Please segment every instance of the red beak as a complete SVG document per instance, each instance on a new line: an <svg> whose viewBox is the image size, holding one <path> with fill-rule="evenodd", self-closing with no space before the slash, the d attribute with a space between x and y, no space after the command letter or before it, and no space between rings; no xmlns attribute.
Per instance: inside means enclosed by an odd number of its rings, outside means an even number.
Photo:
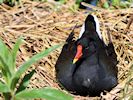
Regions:
<svg viewBox="0 0 133 100"><path fill-rule="evenodd" d="M74 56L73 64L75 64L81 57L83 53L82 54L82 49L83 49L82 45L78 45L77 48L77 52L75 58Z"/></svg>

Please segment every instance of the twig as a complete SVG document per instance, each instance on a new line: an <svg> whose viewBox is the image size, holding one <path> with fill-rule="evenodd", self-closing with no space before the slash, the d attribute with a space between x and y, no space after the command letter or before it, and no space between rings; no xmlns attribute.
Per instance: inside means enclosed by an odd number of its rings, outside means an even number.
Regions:
<svg viewBox="0 0 133 100"><path fill-rule="evenodd" d="M0 8L4 10L6 12L14 17L17 17L9 11L1 5L0 4Z"/></svg>
<svg viewBox="0 0 133 100"><path fill-rule="evenodd" d="M5 29L12 28L24 28L35 27L37 25L35 24L31 25L16 25L10 26L6 26Z"/></svg>
<svg viewBox="0 0 133 100"><path fill-rule="evenodd" d="M111 29L107 28L107 33L109 41L109 43L112 43L112 41L110 33L110 30Z"/></svg>
<svg viewBox="0 0 133 100"><path fill-rule="evenodd" d="M133 14L132 14L129 21L125 30L125 33L127 33L130 28L130 27L133 22Z"/></svg>

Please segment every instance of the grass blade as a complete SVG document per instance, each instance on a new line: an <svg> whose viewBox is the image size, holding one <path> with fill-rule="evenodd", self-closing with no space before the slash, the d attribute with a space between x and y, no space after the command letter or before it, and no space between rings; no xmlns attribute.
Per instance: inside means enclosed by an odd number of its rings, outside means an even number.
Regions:
<svg viewBox="0 0 133 100"><path fill-rule="evenodd" d="M26 88L29 84L29 82L31 78L35 72L35 70L32 70L30 73L25 75L23 79L19 85L19 86L16 92L17 93L24 90L25 88L26 90Z"/></svg>
<svg viewBox="0 0 133 100"><path fill-rule="evenodd" d="M72 100L73 99L72 96L71 96L60 91L55 89L49 88L43 88L41 89L37 89L25 90L21 92L20 91L17 95L16 93L16 96L15 96L17 100L24 99L35 99L40 98L48 100Z"/></svg>
<svg viewBox="0 0 133 100"><path fill-rule="evenodd" d="M20 37L16 42L11 52L12 56L13 63L12 67L13 73L15 71L16 63L16 59L17 51L19 50L19 46L20 46L22 42L22 38Z"/></svg>
<svg viewBox="0 0 133 100"><path fill-rule="evenodd" d="M29 60L23 64L22 64L18 70L15 74L12 80L11 89L14 89L18 81L18 80L23 73L34 63L41 59L42 58L46 56L53 51L63 45L60 44L58 45L56 45L52 47L47 49L48 50L42 51L42 52L35 55Z"/></svg>
<svg viewBox="0 0 133 100"><path fill-rule="evenodd" d="M9 71L9 66L8 66L9 65L7 61L8 60L10 53L7 47L6 47L6 45L3 43L3 41L0 39L0 62L2 64L2 66L0 66L1 67L1 69L6 69L10 73L10 71ZM4 65L6 66L3 66L3 63L5 63ZM6 62L6 63L5 62Z"/></svg>
<svg viewBox="0 0 133 100"><path fill-rule="evenodd" d="M9 83L9 80L11 76L11 73L10 73L8 65L7 65L5 61L4 63L4 60L1 56L0 54L0 65L1 69L0 67L4 80L5 78L6 83Z"/></svg>
<svg viewBox="0 0 133 100"><path fill-rule="evenodd" d="M6 46L0 38L0 69L5 80L7 84L10 83L9 80L11 77L11 72L10 67L12 64L11 65L12 61L10 58L11 56L10 52Z"/></svg>

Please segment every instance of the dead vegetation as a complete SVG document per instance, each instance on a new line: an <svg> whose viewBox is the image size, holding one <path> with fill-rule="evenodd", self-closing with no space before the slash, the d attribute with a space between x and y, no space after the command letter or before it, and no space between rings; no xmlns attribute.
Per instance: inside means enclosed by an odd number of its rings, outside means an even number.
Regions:
<svg viewBox="0 0 133 100"><path fill-rule="evenodd" d="M73 4L67 4L63 6L55 6L54 3L43 3L23 0L20 5L14 7L10 7L4 4L0 5L0 36L10 49L14 43L19 36L23 36L25 40L23 44L20 48L20 52L18 53L17 66L21 65L25 61L27 61L30 57L39 52L56 44L63 42L76 24L78 25L75 31L75 37L77 37L79 33L81 25L82 25L88 11L82 10L76 11L78 10L72 10L71 5ZM98 16L100 21L101 31L103 36L103 40L108 44L107 31L109 28L112 40L118 57L119 64L117 65L119 70L118 78L120 83L110 92L105 95L101 95L100 99L104 99L109 100L117 99L128 98L129 94L133 95L133 86L132 82L130 82L128 91L125 93L129 93L125 96L123 90L125 88L125 84L131 79L133 79L133 72L130 68L133 64L133 24L129 24L133 21L132 16L133 8L116 10L106 10L90 7L96 11L91 12ZM56 81L55 76L55 71L54 66L60 52L61 48L58 49L49 55L49 56L44 58L31 67L36 69L36 74L32 78L29 88L40 88L46 86L48 86L60 89ZM100 98L92 98L88 97L74 96L76 100L96 100Z"/></svg>

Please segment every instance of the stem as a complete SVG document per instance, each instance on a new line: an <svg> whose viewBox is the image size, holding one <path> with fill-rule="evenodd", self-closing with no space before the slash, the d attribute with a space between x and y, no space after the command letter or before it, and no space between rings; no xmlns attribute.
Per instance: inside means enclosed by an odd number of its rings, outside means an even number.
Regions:
<svg viewBox="0 0 133 100"><path fill-rule="evenodd" d="M10 91L12 92L4 93L3 92L4 100L15 100L14 97L15 99L15 95L14 91Z"/></svg>
<svg viewBox="0 0 133 100"><path fill-rule="evenodd" d="M3 93L4 99L7 100L11 100L12 96L11 98L11 93Z"/></svg>
<svg viewBox="0 0 133 100"><path fill-rule="evenodd" d="M14 99L15 95L14 91L12 91L11 94L11 100L15 100L15 97Z"/></svg>

